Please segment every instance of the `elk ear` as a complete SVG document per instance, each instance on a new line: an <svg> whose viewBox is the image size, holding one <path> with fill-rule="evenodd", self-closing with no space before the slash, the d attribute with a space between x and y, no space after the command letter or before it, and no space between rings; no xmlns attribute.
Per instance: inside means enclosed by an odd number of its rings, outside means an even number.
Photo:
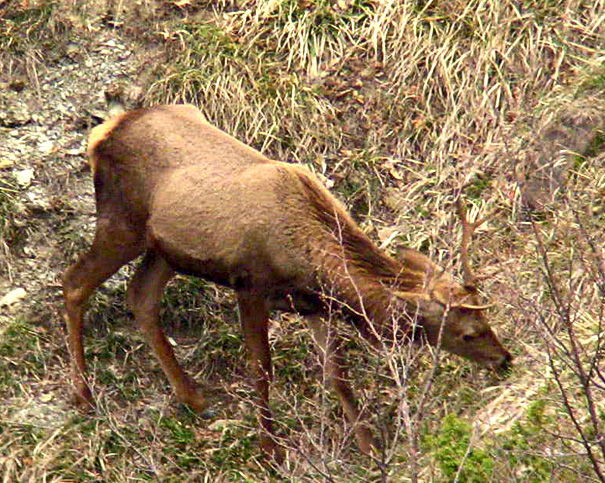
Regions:
<svg viewBox="0 0 605 483"><path fill-rule="evenodd" d="M405 247L400 247L397 251L395 257L405 268L407 278L411 278L418 281L420 285L425 283L425 279L436 278L443 270L429 259L426 255L416 250Z"/></svg>
<svg viewBox="0 0 605 483"><path fill-rule="evenodd" d="M423 302L430 302L431 298L429 294L420 292L414 292L394 291L397 298L419 305Z"/></svg>
<svg viewBox="0 0 605 483"><path fill-rule="evenodd" d="M439 317L443 315L444 308L442 304L432 298L428 293L416 292L410 292L396 291L395 296L399 299L414 305L423 317Z"/></svg>

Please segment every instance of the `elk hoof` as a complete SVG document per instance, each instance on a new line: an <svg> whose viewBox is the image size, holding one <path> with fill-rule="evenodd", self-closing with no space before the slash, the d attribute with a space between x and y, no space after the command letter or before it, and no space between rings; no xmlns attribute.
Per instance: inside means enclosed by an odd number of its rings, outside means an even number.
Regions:
<svg viewBox="0 0 605 483"><path fill-rule="evenodd" d="M286 458L286 451L282 447L271 440L271 443L261 442L261 449L263 453L263 457L269 466L282 466Z"/></svg>
<svg viewBox="0 0 605 483"><path fill-rule="evenodd" d="M203 397L196 392L192 393L194 394L190 394L185 397L181 397L177 396L177 400L181 403L185 405L191 410L203 418L208 418L212 417L213 411L208 409L209 404Z"/></svg>
<svg viewBox="0 0 605 483"><path fill-rule="evenodd" d="M73 394L73 398L76 406L82 410L90 410L94 405L92 394L88 386L84 385L84 386L76 388Z"/></svg>
<svg viewBox="0 0 605 483"><path fill-rule="evenodd" d="M356 437L358 446L361 452L367 455L376 455L382 448L381 442L377 440L370 429L364 427L360 427L356 429Z"/></svg>

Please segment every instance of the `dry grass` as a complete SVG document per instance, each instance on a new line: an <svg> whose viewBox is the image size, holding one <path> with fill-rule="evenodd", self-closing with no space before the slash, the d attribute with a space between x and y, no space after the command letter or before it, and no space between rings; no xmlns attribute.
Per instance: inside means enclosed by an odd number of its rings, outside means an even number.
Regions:
<svg viewBox="0 0 605 483"><path fill-rule="evenodd" d="M155 63L144 103L187 101L199 105L212 122L273 157L309 165L349 206L366 230L389 250L401 245L417 247L456 272L460 231L452 206L454 190L465 185L472 218L497 207L501 210L478 232L472 254L486 294L497 306L491 313L495 327L517 358L511 377L502 381L459 359L445 357L425 393L432 365L431 355L403 352L402 358L385 358L358 341L350 341L353 376L376 426L385 436L385 452L374 462L357 454L335 402L315 381L321 378L306 329L297 318L277 317L272 338L276 360L275 408L292 448L290 466L268 472L258 464L254 417L240 361L245 357L235 323L231 295L215 288L204 287L212 296L194 296L200 285L180 283L169 294L165 317L183 325L173 333L190 371L212 388L217 410L213 421L203 421L176 407L159 369L121 309L110 311L120 286L98 296L92 316L98 328L89 342L98 406L93 414L79 415L66 403L65 352L58 327L45 324L33 329L21 319L2 334L0 384L4 404L0 412L0 473L5 481L274 481L502 481L598 481L605 464L598 437L603 437L605 422L602 333L605 278L603 261L605 73L605 5L603 1L436 1L281 0L190 2L138 2L138 7L115 1L107 10L126 35L138 35L142 51L154 52ZM77 23L54 17L51 23L29 24L31 39L47 39L54 26ZM2 45L15 50L17 38ZM65 17L70 1L57 11Z"/></svg>

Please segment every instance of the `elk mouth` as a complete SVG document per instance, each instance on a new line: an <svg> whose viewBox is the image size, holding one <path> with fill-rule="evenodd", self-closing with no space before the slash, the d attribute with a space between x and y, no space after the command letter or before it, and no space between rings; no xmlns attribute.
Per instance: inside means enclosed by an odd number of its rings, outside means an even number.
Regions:
<svg viewBox="0 0 605 483"><path fill-rule="evenodd" d="M513 363L513 358L511 354L507 351L499 356L494 355L490 356L483 355L483 357L470 358L479 365L495 373L501 377L509 376L512 369Z"/></svg>

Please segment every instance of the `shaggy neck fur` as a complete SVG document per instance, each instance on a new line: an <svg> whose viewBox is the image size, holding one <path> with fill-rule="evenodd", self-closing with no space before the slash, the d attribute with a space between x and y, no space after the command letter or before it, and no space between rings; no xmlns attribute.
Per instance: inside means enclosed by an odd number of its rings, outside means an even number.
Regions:
<svg viewBox="0 0 605 483"><path fill-rule="evenodd" d="M319 243L309 240L313 259L324 295L337 300L353 317L357 325L370 337L393 337L393 315L403 309L410 319L416 312L416 307L397 298L394 292L426 292L427 281L433 278L437 273L438 267L432 263L427 266L423 256L413 250L404 250L402 263L382 252L361 230L337 201L321 186L304 172L296 170L298 177L304 186L312 209L310 213L326 236Z"/></svg>

